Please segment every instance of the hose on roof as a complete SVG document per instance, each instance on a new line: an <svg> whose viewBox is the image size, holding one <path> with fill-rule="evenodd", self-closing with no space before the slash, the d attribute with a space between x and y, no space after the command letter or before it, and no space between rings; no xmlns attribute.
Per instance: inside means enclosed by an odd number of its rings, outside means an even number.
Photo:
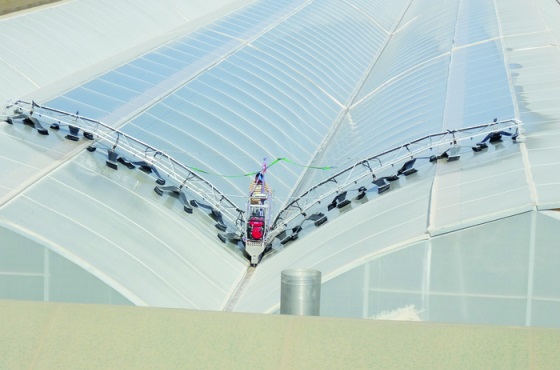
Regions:
<svg viewBox="0 0 560 370"><path fill-rule="evenodd" d="M276 164L280 162L284 162L293 165L305 168L322 170L325 171L331 170L337 168L333 166L312 166L304 165L287 158L281 157L276 159L267 167L269 168ZM194 171L210 175L218 176L227 178L231 178L252 176L256 175L259 171L249 173L234 175L225 175L217 173L207 171L199 168L187 166L193 171Z"/></svg>

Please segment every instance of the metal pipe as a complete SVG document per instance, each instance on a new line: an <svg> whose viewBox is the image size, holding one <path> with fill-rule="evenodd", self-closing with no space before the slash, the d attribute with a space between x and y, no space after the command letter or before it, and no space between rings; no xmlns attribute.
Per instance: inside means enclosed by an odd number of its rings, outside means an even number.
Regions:
<svg viewBox="0 0 560 370"><path fill-rule="evenodd" d="M280 314L307 316L320 316L321 272L316 270L308 269L289 269L281 271L281 295Z"/></svg>

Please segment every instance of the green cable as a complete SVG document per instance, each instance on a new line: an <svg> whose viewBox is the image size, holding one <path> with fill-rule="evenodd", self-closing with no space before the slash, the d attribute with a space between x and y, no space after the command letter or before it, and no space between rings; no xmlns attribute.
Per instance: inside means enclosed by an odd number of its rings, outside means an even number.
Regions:
<svg viewBox="0 0 560 370"><path fill-rule="evenodd" d="M335 168L334 166L309 166L301 164L298 163L286 158L278 158L267 167L269 167L278 162L282 161L299 166L301 167L314 169L325 170L331 170Z"/></svg>
<svg viewBox="0 0 560 370"><path fill-rule="evenodd" d="M286 158L278 158L271 163L271 164L266 167L269 168L276 164L280 162L284 162L306 168L322 170L331 170L336 167L330 166L309 166L298 163ZM259 171L238 175L224 175L208 171L194 167L188 167L192 170L204 174L218 176L226 178L232 178L245 177L249 176L256 175Z"/></svg>

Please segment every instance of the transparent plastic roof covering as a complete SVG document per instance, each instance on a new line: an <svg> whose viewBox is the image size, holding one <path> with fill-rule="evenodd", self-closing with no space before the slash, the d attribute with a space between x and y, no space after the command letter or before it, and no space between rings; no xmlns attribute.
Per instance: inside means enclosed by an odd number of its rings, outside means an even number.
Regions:
<svg viewBox="0 0 560 370"><path fill-rule="evenodd" d="M376 196L367 195L367 202L353 200L343 216L321 209L331 220L329 226L321 226L321 232L310 232L281 252L273 255L253 277L238 305L238 310L275 311L279 302L279 280L274 278L285 268L304 266L320 270L326 279L390 252L384 248L391 244L395 251L417 239L426 238L434 243L441 236L454 235L457 239L475 232L470 227L532 210L558 207L560 179L558 175L558 123L560 119L557 101L559 70L560 54L556 26L548 27L544 13L556 12L555 22L560 22L560 5L544 1L536 3L498 1L491 3L480 1L447 2L430 9L425 2L417 1L412 3L373 69L359 96L323 153L315 158L316 165L335 164L359 160L426 134L488 122L495 118L520 118L528 131L527 144L498 144L480 156L468 147L460 148L461 159L456 162L439 162L418 167L418 179L399 179L390 193ZM530 298L521 302L521 314L507 323L518 325L526 324L524 310L532 305ZM404 294L400 291L384 293L384 302L401 301ZM489 306L480 300L477 306L475 298L469 305L472 312L487 310ZM428 277L437 286L444 284L449 275ZM443 319L444 305L434 309L433 319ZM526 290L526 272L515 276ZM422 187L424 176L434 176L431 185ZM522 243L517 247L530 254L531 245ZM422 199L429 199L424 210L417 212ZM415 257L418 264L426 263L426 255ZM463 271L453 271L452 276L462 279ZM540 280L538 290L550 285ZM316 175L307 185L317 182L321 175ZM548 238L546 230L535 238ZM504 294L505 290L497 290L496 295ZM516 235L517 226L509 231ZM423 47L415 47L428 39ZM473 314L468 320L476 321Z"/></svg>
<svg viewBox="0 0 560 370"><path fill-rule="evenodd" d="M26 94L33 93L33 98L50 95L37 93L37 88L46 88L52 93L75 86L87 79L146 51L173 37L178 28L188 29L199 22L228 13L252 0L215 0L211 1L195 0L184 1L178 0L163 0L156 2L148 0L136 0L133 7L128 1L98 0L60 1L31 11L14 13L3 16L0 22L0 42L3 46L0 52L0 102L19 98ZM62 83L66 78L70 83Z"/></svg>
<svg viewBox="0 0 560 370"><path fill-rule="evenodd" d="M436 5L425 1L413 1L400 20L365 82L333 139L336 144L330 146L313 161L315 165L333 164L343 166L428 134L490 122L495 117L502 119L514 118L513 100L500 41L494 40L498 35L494 7L483 1L451 1ZM321 179L310 175L309 185ZM480 23L478 27L472 25L473 20Z"/></svg>
<svg viewBox="0 0 560 370"><path fill-rule="evenodd" d="M51 101L46 105L93 118L112 124L132 118L121 130L164 151L188 166L208 172L232 177L215 176L210 180L226 194L241 197L246 194L247 178L241 175L258 170L262 158L274 159L284 157L302 164L308 163L330 130L337 117L348 103L387 39L387 31L367 14L375 11L375 7L362 3L350 6L336 1L307 2L303 1L261 1L140 57ZM302 172L301 167L278 165L270 174L270 181L274 187L277 207L288 197ZM137 114L146 104L151 105L144 112ZM242 207L244 201L240 199L238 205ZM366 14L359 6L365 6Z"/></svg>
<svg viewBox="0 0 560 370"><path fill-rule="evenodd" d="M0 227L8 227L29 238L34 239L90 272L137 305L210 309L223 309L233 288L243 275L247 264L239 252L226 247L217 240L212 218L200 213L187 215L175 198L163 199L154 193L154 180L140 171L133 172L115 171L107 167L104 159L84 150L70 162L28 187L24 193L2 207ZM45 139L56 141L55 135L48 135Z"/></svg>
<svg viewBox="0 0 560 370"><path fill-rule="evenodd" d="M560 276L557 264L560 251L555 242L560 236L559 221L560 212L550 211L524 213L480 225L454 233L450 233L398 247L389 253L381 252L378 257L324 282L321 289L321 315L339 317L418 320L425 321L471 323L496 325L560 327L560 319L555 313L560 307L560 290L555 283Z"/></svg>
<svg viewBox="0 0 560 370"><path fill-rule="evenodd" d="M279 298L275 291L281 268L306 266L319 269L330 278L401 247L458 234L475 226L540 209L560 208L560 144L560 107L557 101L560 83L560 5L553 1L457 0L435 4L432 0L379 1L257 1L237 12L164 44L50 100L46 105L102 120L166 152L191 168L208 172L204 176L243 207L249 181L245 174L258 170L263 156L270 162L281 156L302 165L344 166L428 134L512 118L522 121L527 141L502 141L477 154L468 143L460 148L461 160L453 162L423 160L418 173L408 178L400 177L387 194L370 194L363 202L352 201L349 209L331 211L327 225L263 262L239 301L238 310L261 311L273 308ZM27 235L41 235L41 240L63 254L74 248L74 261L94 270L102 280L123 285L117 290L133 302L206 308L223 307L242 278L246 264L237 250L229 250L218 242L209 219L195 215L185 222L178 201L156 196L149 177L106 168L103 157L81 152L70 143L50 137L30 136L30 127L4 126L0 136L8 175L1 180L0 189L11 200L0 208L3 222ZM275 191L276 210L292 196L300 194L333 172L308 170L284 161L269 169L269 180ZM147 239L156 247L147 250L139 244ZM87 235L80 244L72 235ZM97 244L103 244L104 252L98 255ZM141 282L154 282L147 290Z"/></svg>

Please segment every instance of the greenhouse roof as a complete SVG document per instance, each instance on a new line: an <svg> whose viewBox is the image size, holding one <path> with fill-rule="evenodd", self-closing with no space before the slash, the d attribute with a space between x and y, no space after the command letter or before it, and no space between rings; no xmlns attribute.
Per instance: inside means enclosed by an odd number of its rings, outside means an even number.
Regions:
<svg viewBox="0 0 560 370"><path fill-rule="evenodd" d="M265 298L257 292L277 289L279 269L300 265L316 268L331 278L381 253L372 244L394 249L514 215L560 208L558 164L560 108L555 99L560 87L560 8L555 1L449 1L442 4L423 0L375 1L316 0L185 2L168 0L166 8L144 1L136 3L80 0L0 19L2 44L0 98L12 104L20 99L70 114L51 118L77 124L78 116L103 123L114 135L97 142L97 152L86 151L88 139L66 140L67 128L44 136L25 125L2 125L0 139L4 175L0 180L0 224L8 231L19 233L61 254L109 284L135 304L224 310L245 277L247 265L239 243L222 243L216 236L216 210L220 210L229 231L236 230L236 212L245 207L249 182L265 158L270 165L266 176L274 191L274 213L278 234L267 257L254 275L238 305L243 310L273 310L278 297ZM122 136L147 145L151 155L164 153L188 172L183 183L167 173L170 184L185 186L186 197L202 207L192 214L185 212L189 202L153 192L155 176L120 166L118 171L108 167L106 154L123 146ZM316 228L310 215L326 215L330 222ZM389 192L381 192L381 179L391 179ZM405 172L407 164L417 171L410 177Z"/></svg>

